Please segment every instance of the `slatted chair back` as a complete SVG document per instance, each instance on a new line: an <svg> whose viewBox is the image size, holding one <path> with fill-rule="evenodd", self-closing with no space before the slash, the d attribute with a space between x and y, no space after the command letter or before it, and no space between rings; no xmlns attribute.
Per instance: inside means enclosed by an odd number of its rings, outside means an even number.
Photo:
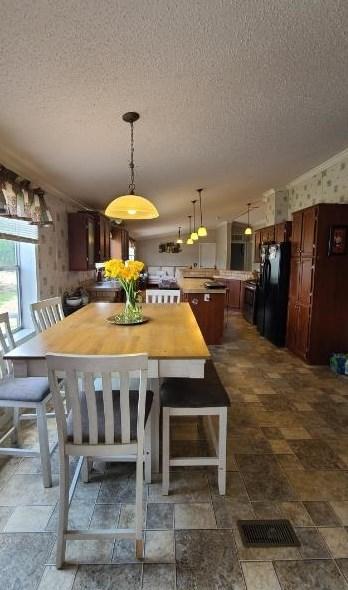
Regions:
<svg viewBox="0 0 348 590"><path fill-rule="evenodd" d="M64 319L64 315L62 307L62 302L60 297L54 297L31 304L31 313L34 326L37 333L42 332Z"/></svg>
<svg viewBox="0 0 348 590"><path fill-rule="evenodd" d="M138 354L114 356L102 356L62 355L50 353L46 356L51 390L57 419L58 433L64 446L67 440L68 428L58 380L63 374L65 386L65 393L72 416L72 445L131 445L137 442L143 445L144 435L145 411L148 359L147 354ZM131 440L130 397L130 378L134 376L138 377L138 404L137 433L136 440ZM118 379L120 384L119 393L115 407L115 394L112 390L112 379ZM95 390L98 383L98 391Z"/></svg>
<svg viewBox="0 0 348 590"><path fill-rule="evenodd" d="M146 303L164 303L169 304L180 303L180 289L175 290L167 289L146 289Z"/></svg>
<svg viewBox="0 0 348 590"><path fill-rule="evenodd" d="M9 320L9 314L6 312L0 314L0 378L5 379L12 375L12 363L4 359L3 355L7 353L15 347L15 343Z"/></svg>

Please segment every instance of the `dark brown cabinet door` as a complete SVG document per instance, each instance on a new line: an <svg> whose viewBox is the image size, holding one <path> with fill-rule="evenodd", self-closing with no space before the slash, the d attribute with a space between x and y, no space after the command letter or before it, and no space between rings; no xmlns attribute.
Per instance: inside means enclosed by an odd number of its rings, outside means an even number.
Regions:
<svg viewBox="0 0 348 590"><path fill-rule="evenodd" d="M297 334L298 324L298 303L294 300L290 299L288 305L288 310L287 333L287 344L288 348L294 352L297 350L296 345Z"/></svg>
<svg viewBox="0 0 348 590"><path fill-rule="evenodd" d="M275 236L274 237L276 243L279 243L289 241L291 236L291 222L281 222L283 223L276 224L274 227Z"/></svg>
<svg viewBox="0 0 348 590"><path fill-rule="evenodd" d="M104 218L104 259L109 261L110 257L110 222L108 218Z"/></svg>
<svg viewBox="0 0 348 590"><path fill-rule="evenodd" d="M110 258L110 224L109 220L105 216L98 213L94 213L95 231L95 262L103 262Z"/></svg>
<svg viewBox="0 0 348 590"><path fill-rule="evenodd" d="M314 251L316 238L316 231L317 207L311 207L303 211L302 233L301 246L301 252L302 256L307 257L311 257L314 255Z"/></svg>
<svg viewBox="0 0 348 590"><path fill-rule="evenodd" d="M310 314L311 310L310 306L300 304L298 307L298 319L296 339L296 349L299 355L306 359L309 347Z"/></svg>
<svg viewBox="0 0 348 590"><path fill-rule="evenodd" d="M260 230L256 230L254 236L254 262L260 262L260 254L261 236L261 232Z"/></svg>
<svg viewBox="0 0 348 590"><path fill-rule="evenodd" d="M312 288L313 282L313 272L314 274L313 259L311 258L301 258L300 265L300 285L299 290L298 301L302 304L306 305L310 305L311 301Z"/></svg>
<svg viewBox="0 0 348 590"><path fill-rule="evenodd" d="M281 243L285 241L285 223L275 224L275 234L274 238L276 243Z"/></svg>
<svg viewBox="0 0 348 590"><path fill-rule="evenodd" d="M228 280L227 279L226 284L228 291L228 307L236 309L240 309L240 301L241 285L241 281L237 280Z"/></svg>
<svg viewBox="0 0 348 590"><path fill-rule="evenodd" d="M300 286L301 276L301 266L300 259L296 258L291 259L290 275L289 294L289 298L293 300L298 301L299 297Z"/></svg>
<svg viewBox="0 0 348 590"><path fill-rule="evenodd" d="M70 213L68 216L69 253L69 270L82 271L94 269L95 261L95 226L94 217L86 213L81 213Z"/></svg>
<svg viewBox="0 0 348 590"><path fill-rule="evenodd" d="M302 211L298 211L293 214L292 228L291 247L291 253L292 257L299 257L300 255L301 246L302 228L302 224L303 216Z"/></svg>

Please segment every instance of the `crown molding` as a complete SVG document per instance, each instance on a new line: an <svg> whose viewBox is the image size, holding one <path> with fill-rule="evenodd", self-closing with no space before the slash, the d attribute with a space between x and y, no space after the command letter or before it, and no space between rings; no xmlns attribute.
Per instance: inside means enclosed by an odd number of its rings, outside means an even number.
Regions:
<svg viewBox="0 0 348 590"><path fill-rule="evenodd" d="M286 185L287 188L293 187L295 185L299 183L309 179L318 174L320 174L326 169L340 162L343 158L348 157L348 147L342 151L336 154L327 160L315 167L307 171L301 175L297 177Z"/></svg>

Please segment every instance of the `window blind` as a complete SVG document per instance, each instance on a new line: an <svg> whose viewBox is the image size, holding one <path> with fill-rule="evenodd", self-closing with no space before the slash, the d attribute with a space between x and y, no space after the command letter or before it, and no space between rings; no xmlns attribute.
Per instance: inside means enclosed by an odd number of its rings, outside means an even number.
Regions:
<svg viewBox="0 0 348 590"><path fill-rule="evenodd" d="M32 225L26 221L14 219L12 218L0 217L0 239L10 240L23 242L36 243L38 242L38 228L36 225Z"/></svg>

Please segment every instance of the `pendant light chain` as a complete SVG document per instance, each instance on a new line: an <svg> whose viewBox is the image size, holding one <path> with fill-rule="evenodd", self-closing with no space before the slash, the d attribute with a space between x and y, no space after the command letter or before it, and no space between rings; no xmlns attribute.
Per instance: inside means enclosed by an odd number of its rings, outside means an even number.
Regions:
<svg viewBox="0 0 348 590"><path fill-rule="evenodd" d="M201 197L201 193L203 189L197 189L197 191L199 194L199 199L200 211L201 227L203 226L202 217L202 210Z"/></svg>
<svg viewBox="0 0 348 590"><path fill-rule="evenodd" d="M195 206L196 200L192 200L193 208L193 232L196 232L196 228L195 215Z"/></svg>
<svg viewBox="0 0 348 590"><path fill-rule="evenodd" d="M135 178L134 167L135 169L134 160L134 126L133 122L130 123L131 131L130 153L131 158L129 166L131 171L129 189L129 194L130 194L134 195L135 189Z"/></svg>

